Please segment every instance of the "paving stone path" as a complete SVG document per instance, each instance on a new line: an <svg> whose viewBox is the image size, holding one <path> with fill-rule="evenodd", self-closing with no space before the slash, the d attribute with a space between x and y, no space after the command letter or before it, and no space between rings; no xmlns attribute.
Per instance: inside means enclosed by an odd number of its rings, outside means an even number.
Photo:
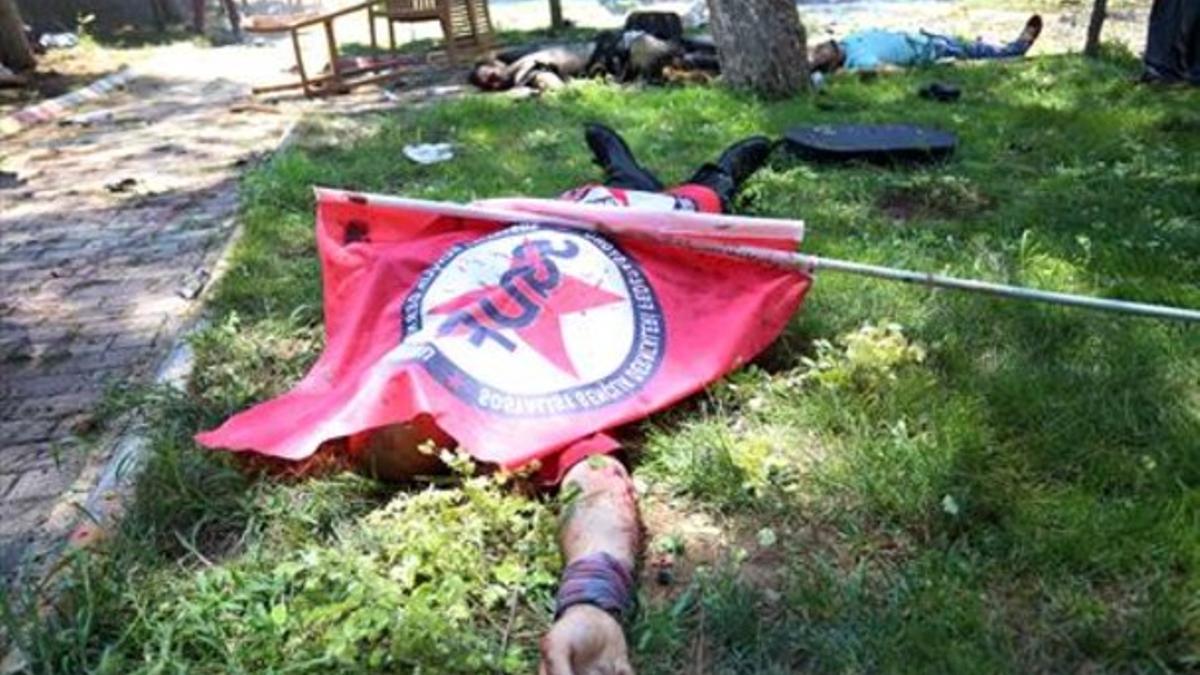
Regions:
<svg viewBox="0 0 1200 675"><path fill-rule="evenodd" d="M17 173L19 184L0 191L0 577L13 573L33 539L45 534L50 509L78 475L87 457L74 437L95 427L94 410L109 383L139 378L154 366L197 308L197 298L232 231L237 201L236 181L244 165L256 155L273 149L293 115L256 109L233 113L233 106L246 100L247 86L227 80L178 77L159 71L135 77L125 91L95 103L80 112L101 110L90 125L42 126L5 140L0 168Z"/></svg>

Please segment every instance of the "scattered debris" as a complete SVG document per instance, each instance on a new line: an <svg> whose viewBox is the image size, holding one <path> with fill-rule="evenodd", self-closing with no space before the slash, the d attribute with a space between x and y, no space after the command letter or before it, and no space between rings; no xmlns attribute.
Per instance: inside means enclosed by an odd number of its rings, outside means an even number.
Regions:
<svg viewBox="0 0 1200 675"><path fill-rule="evenodd" d="M194 300L201 294L210 276L209 272L202 268L194 271L192 275L182 283L176 292L181 297L188 300Z"/></svg>
<svg viewBox="0 0 1200 675"><path fill-rule="evenodd" d="M236 113L259 112L273 114L282 114L277 106L262 103L248 102L234 104L230 108L230 113Z"/></svg>
<svg viewBox="0 0 1200 675"><path fill-rule="evenodd" d="M152 146L149 150L150 152L158 154L175 154L179 155L188 154L188 149L184 146L177 143L170 142Z"/></svg>
<svg viewBox="0 0 1200 675"><path fill-rule="evenodd" d="M75 33L67 32L59 33L47 33L40 36L37 43L44 49L69 49L78 46L79 42L79 37Z"/></svg>
<svg viewBox="0 0 1200 675"><path fill-rule="evenodd" d="M403 153L409 159L419 164L428 165L448 161L454 157L451 143L438 143L436 144L412 144L404 146Z"/></svg>
<svg viewBox="0 0 1200 675"><path fill-rule="evenodd" d="M108 191L114 193L122 193L130 191L137 186L138 182L137 178L127 177L114 182L108 183L104 186Z"/></svg>
<svg viewBox="0 0 1200 675"><path fill-rule="evenodd" d="M87 127L95 125L112 123L116 118L114 110L109 109L106 109L80 114L65 118L59 121L60 126L80 126Z"/></svg>
<svg viewBox="0 0 1200 675"><path fill-rule="evenodd" d="M961 96L961 90L956 86L940 82L935 82L925 86L918 91L918 95L922 98L942 102L953 102L958 100Z"/></svg>
<svg viewBox="0 0 1200 675"><path fill-rule="evenodd" d="M16 172L0 171L0 190L19 187L25 184L25 179L20 178Z"/></svg>

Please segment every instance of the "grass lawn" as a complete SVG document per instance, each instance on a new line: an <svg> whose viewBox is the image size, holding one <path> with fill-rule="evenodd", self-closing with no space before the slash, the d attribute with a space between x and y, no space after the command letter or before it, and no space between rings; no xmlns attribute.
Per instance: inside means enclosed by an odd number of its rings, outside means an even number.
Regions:
<svg viewBox="0 0 1200 675"><path fill-rule="evenodd" d="M396 489L343 473L298 479L252 475L223 455L197 450L189 435L296 382L321 348L321 301L313 235L313 184L454 200L514 194L551 195L597 177L581 138L581 122L597 119L614 125L664 178L678 179L733 139L808 122L910 120L958 131L961 151L945 165L913 169L778 163L755 178L739 204L743 212L808 220L810 252L1061 290L1200 307L1200 92L1134 87L1132 58L1117 56L1098 64L1066 57L918 72L865 82L843 76L819 96L769 104L716 88L638 90L584 84L534 103L478 96L433 107L312 125L304 141L244 182L244 235L212 307L213 324L196 339L198 368L189 392L126 392L113 406L141 405L152 426L154 450L128 519L106 547L73 560L63 609L38 622L9 603L9 628L40 673L531 672L558 571L553 497L529 498L491 477ZM648 564L631 641L640 673L929 672L1167 672L1200 669L1200 333L1181 325L958 295L827 273L782 338L755 363L683 405L627 431L650 536L646 559L675 558L670 575ZM404 142L443 140L460 144L454 162L421 168L400 157ZM934 78L962 85L965 99L954 106L921 101L913 91Z"/></svg>

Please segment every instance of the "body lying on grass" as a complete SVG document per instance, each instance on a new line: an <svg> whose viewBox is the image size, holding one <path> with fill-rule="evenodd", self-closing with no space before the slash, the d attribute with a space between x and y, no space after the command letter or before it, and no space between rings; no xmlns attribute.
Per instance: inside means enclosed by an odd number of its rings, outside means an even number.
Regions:
<svg viewBox="0 0 1200 675"><path fill-rule="evenodd" d="M1012 42L999 46L986 43L981 40L969 41L924 30L914 33L874 29L855 32L839 40L832 40L816 45L810 58L810 66L813 72L832 73L841 70L857 72L871 72L930 64L942 60L979 60L1021 57L1031 48L1043 29L1041 16L1035 15L1030 18L1021 34Z"/></svg>
<svg viewBox="0 0 1200 675"><path fill-rule="evenodd" d="M391 320L392 312L339 317L331 310L329 363L322 361L292 393L236 416L219 429L197 437L204 445L250 450L296 459L308 456L314 437L373 476L394 481L446 470L423 446L463 447L477 459L487 461L494 439L536 433L531 427L543 424L568 442L547 447L537 458L545 484L561 483L571 499L562 520L560 543L566 567L558 594L555 622L542 644L544 673L582 675L631 672L620 619L631 611L640 526L629 472L610 454L619 449L602 415L648 414L731 371L775 338L801 300L809 280L796 270L746 270L733 260L708 263L716 276L688 278L679 286L660 285L648 266L643 270L628 261L636 257L597 235L588 240L620 255L624 292L606 282L607 266L595 280L581 268L589 258L581 237L530 225L518 225L450 246L415 284L422 295L404 295L405 329L400 342L378 357L361 357L367 369L350 371L340 356L374 349L370 336L381 333L368 316ZM686 184L669 190L637 163L623 139L607 127L589 125L587 143L607 176L607 186L586 186L568 193L564 199L591 207L633 206L657 219L671 212L725 213L740 185L765 162L772 145L765 137L749 138L727 149L716 162L702 166ZM455 370L467 362L484 369L521 368L513 353L519 347L553 371L556 397L599 386L615 392L617 376L631 387L629 394L574 413L554 411L511 417L479 407L480 394L464 393L480 372ZM364 211L367 196L330 206L328 214L341 238L323 253L367 262L326 271L327 292L346 298L338 291L407 283L394 268L406 265L378 251L415 242L397 242ZM571 358L560 317L619 303L639 312L627 356L622 350L610 377L604 356L589 351ZM754 319L725 321L704 344L714 356L694 354L677 345L673 357L660 345L686 343L676 315L661 307L703 304L693 291L725 280L716 302L743 303ZM404 224L432 239L464 228L441 219L423 223L416 217ZM509 255L507 248L459 258L460 253L507 237L519 242ZM654 360L638 385L633 369L656 334ZM671 274L685 277L697 263L672 252L663 255L672 262ZM425 301L427 294L440 299L441 271L448 270L453 299ZM758 285L771 289L755 296L769 308L745 301L738 291ZM487 270L457 273L487 266L500 257L499 282ZM605 374L577 375L599 359ZM352 322L353 347L342 342L346 322ZM307 432L301 419L327 414ZM370 294L355 290L355 302L366 303ZM448 316L436 327L425 314ZM679 368L689 358L710 364ZM410 403L445 395L448 402ZM323 386L333 398L314 402ZM374 236L383 249L363 248ZM458 355L434 358L440 347ZM423 389L426 376L437 382L432 390ZM494 425L497 430L479 430L476 425ZM588 341L586 349L604 350Z"/></svg>
<svg viewBox="0 0 1200 675"><path fill-rule="evenodd" d="M601 32L593 42L514 49L501 52L476 64L467 78L471 83L484 91L502 91L523 87L541 91L559 88L569 79L607 75L623 83L641 78L657 84L669 79L693 76L714 76L720 72L714 45L710 41L684 38L677 40L664 40L642 31L626 30Z"/></svg>

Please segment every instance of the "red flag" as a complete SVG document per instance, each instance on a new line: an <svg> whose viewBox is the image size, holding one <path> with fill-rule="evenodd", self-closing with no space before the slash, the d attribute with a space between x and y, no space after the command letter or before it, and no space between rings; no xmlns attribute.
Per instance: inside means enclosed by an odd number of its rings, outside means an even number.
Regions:
<svg viewBox="0 0 1200 675"><path fill-rule="evenodd" d="M321 443L427 415L476 459L513 469L539 459L552 478L570 465L559 453L576 442L665 408L750 360L777 336L801 302L811 280L804 274L742 259L678 248L632 235L651 232L792 250L803 232L796 223L658 209L711 208L702 193L690 196L686 187L658 204L649 195L595 188L572 194L572 200L495 200L467 206L318 190L317 237L323 272L327 348L309 374L288 393L234 416L219 428L196 436L203 445L301 460L313 453ZM603 439L569 453L606 447ZM609 194L621 208L605 205Z"/></svg>

